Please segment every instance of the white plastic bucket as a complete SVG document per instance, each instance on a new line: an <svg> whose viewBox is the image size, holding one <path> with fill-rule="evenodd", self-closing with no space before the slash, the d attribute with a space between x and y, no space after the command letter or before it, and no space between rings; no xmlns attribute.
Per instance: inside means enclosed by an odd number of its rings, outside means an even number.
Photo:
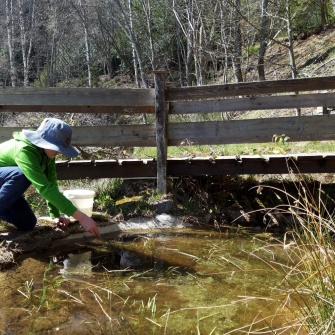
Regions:
<svg viewBox="0 0 335 335"><path fill-rule="evenodd" d="M75 189L77 190L68 190L64 191L64 196L70 200L77 208L78 209L87 215L91 217L92 215L95 192L91 190Z"/></svg>

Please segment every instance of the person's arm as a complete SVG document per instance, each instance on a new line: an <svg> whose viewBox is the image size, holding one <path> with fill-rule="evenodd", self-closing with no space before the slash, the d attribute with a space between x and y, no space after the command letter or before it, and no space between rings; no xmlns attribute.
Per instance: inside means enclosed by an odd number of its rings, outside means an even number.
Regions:
<svg viewBox="0 0 335 335"><path fill-rule="evenodd" d="M77 209L62 193L60 193L57 185L49 180L40 165L38 152L31 148L24 148L16 157L16 163L42 196L46 200L49 202L61 212L78 220L83 229L100 238L101 236L96 223L93 219ZM59 218L59 214L55 217L60 220L59 225L61 227L66 227L70 223ZM56 163L48 161L50 170L50 165ZM56 178L54 177L50 179Z"/></svg>
<svg viewBox="0 0 335 335"><path fill-rule="evenodd" d="M96 223L92 218L88 216L84 213L79 210L76 210L72 215L72 217L76 219L80 224L83 228L83 229L100 238L101 238L101 235L98 228Z"/></svg>
<svg viewBox="0 0 335 335"><path fill-rule="evenodd" d="M79 210L76 210L72 215L72 217L76 219L80 224L83 228L85 230L100 238L101 238L101 234L100 233L97 225L95 221L90 217L85 214ZM70 219L68 217L64 216L60 216L60 217L54 219L55 224L60 228L62 229L66 228L69 224L70 223Z"/></svg>
<svg viewBox="0 0 335 335"><path fill-rule="evenodd" d="M64 213L70 217L77 208L59 191L57 183L50 181L47 176L48 172L44 170L48 167L50 170L55 163L53 158L51 161L38 152L39 149L32 147L23 147L16 156L15 159L16 164L20 167L22 171L36 189L49 204L53 205L48 207L51 209L50 214L52 218L59 217L60 213Z"/></svg>

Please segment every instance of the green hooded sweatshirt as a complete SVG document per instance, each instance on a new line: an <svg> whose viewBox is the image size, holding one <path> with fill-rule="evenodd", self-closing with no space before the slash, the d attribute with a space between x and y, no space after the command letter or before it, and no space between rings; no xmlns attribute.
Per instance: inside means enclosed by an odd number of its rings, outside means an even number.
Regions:
<svg viewBox="0 0 335 335"><path fill-rule="evenodd" d="M18 166L27 178L46 201L48 206L51 218L59 217L60 213L63 213L70 216L78 209L58 190L57 180L55 158L49 159L44 152L44 150L34 145L26 138L22 132L15 132L12 139L0 144L0 167L9 166Z"/></svg>

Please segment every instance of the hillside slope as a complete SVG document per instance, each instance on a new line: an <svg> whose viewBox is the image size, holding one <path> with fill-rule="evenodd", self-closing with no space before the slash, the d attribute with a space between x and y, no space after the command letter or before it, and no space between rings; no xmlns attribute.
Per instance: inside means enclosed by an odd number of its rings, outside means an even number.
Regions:
<svg viewBox="0 0 335 335"><path fill-rule="evenodd" d="M294 54L297 67L300 77L332 76L335 72L335 27L317 34L312 35L305 39L296 39L294 43ZM273 42L269 45L265 61L266 69L266 79L270 80L287 79L292 77L289 62L289 56L288 49L282 45L278 45ZM252 77L253 80L257 80L257 74L255 70Z"/></svg>

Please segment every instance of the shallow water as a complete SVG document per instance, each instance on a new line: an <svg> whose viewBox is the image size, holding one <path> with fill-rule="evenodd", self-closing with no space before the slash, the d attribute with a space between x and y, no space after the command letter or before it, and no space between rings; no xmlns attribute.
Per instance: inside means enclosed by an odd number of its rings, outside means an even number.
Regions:
<svg viewBox="0 0 335 335"><path fill-rule="evenodd" d="M0 310L0 333L17 335L24 334L155 334L159 335L176 334L239 334L258 329L265 331L282 326L291 318L288 308L282 307L278 296L283 286L283 274L277 264L287 264L292 261L287 253L288 249L269 236L261 236L237 233L221 233L189 229L177 231L154 233L126 233L108 236L112 245L98 240L83 241L52 249L42 254L30 255L15 268L0 274L1 305Z"/></svg>

